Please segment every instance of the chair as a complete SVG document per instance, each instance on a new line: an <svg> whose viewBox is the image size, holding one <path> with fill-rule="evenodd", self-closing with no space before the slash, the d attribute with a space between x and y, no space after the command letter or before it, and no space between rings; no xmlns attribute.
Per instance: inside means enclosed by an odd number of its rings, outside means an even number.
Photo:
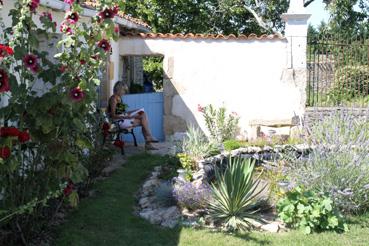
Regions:
<svg viewBox="0 0 369 246"><path fill-rule="evenodd" d="M109 128L107 131L103 132L103 144L104 146L106 142L106 138L110 136L110 141L113 141L120 140L122 136L122 134L131 134L133 138L134 142L134 146L136 147L138 146L134 130L135 127L133 127L122 129L119 126L118 122L114 122L106 115L105 110L103 110L106 121L108 122L110 127ZM121 150L121 154L124 155L125 153L124 149L124 145L120 146Z"/></svg>

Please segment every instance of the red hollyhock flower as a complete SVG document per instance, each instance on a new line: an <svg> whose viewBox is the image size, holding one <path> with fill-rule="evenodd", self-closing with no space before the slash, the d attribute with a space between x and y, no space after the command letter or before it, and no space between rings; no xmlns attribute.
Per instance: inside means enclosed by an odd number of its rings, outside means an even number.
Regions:
<svg viewBox="0 0 369 246"><path fill-rule="evenodd" d="M116 10L109 8L105 8L104 10L98 13L98 16L103 20L110 19L114 17L114 16L118 13L114 11Z"/></svg>
<svg viewBox="0 0 369 246"><path fill-rule="evenodd" d="M102 126L103 133L104 137L108 136L110 127L110 124L108 122L104 122Z"/></svg>
<svg viewBox="0 0 369 246"><path fill-rule="evenodd" d="M114 30L115 33L119 33L120 30L119 25L115 25Z"/></svg>
<svg viewBox="0 0 369 246"><path fill-rule="evenodd" d="M37 56L36 56L32 54L30 54L26 55L23 59L23 61L26 67L32 71L34 72L38 70Z"/></svg>
<svg viewBox="0 0 369 246"><path fill-rule="evenodd" d="M66 15L66 20L71 24L76 24L78 22L79 18L79 16L77 12L68 12Z"/></svg>
<svg viewBox="0 0 369 246"><path fill-rule="evenodd" d="M70 92L70 96L72 99L73 100L77 102L81 101L84 98L85 94L79 87L75 87L77 88L73 88Z"/></svg>
<svg viewBox="0 0 369 246"><path fill-rule="evenodd" d="M4 45L0 44L0 59L5 57L9 55L13 55L14 53L13 49L11 47Z"/></svg>
<svg viewBox="0 0 369 246"><path fill-rule="evenodd" d="M124 146L124 142L120 140L115 140L113 144L114 144L114 146L121 148L125 147Z"/></svg>
<svg viewBox="0 0 369 246"><path fill-rule="evenodd" d="M0 137L13 137L11 136L17 137L19 136L20 132L17 128L13 127L1 127L0 130Z"/></svg>
<svg viewBox="0 0 369 246"><path fill-rule="evenodd" d="M0 69L0 93L9 91L10 89L9 83L9 79L8 75L5 70Z"/></svg>
<svg viewBox="0 0 369 246"><path fill-rule="evenodd" d="M74 185L72 181L69 181L67 185L64 189L63 191L64 195L65 196L69 196L73 191Z"/></svg>
<svg viewBox="0 0 369 246"><path fill-rule="evenodd" d="M28 132L26 131L22 131L24 132L20 132L18 136L18 139L20 143L24 143L30 140L30 136Z"/></svg>
<svg viewBox="0 0 369 246"><path fill-rule="evenodd" d="M101 48L106 52L110 51L111 47L109 42L107 41L109 40L103 39L100 41L99 40L98 47Z"/></svg>
<svg viewBox="0 0 369 246"><path fill-rule="evenodd" d="M40 3L40 0L31 0L31 1L28 5L30 9L32 12L36 10L38 7Z"/></svg>
<svg viewBox="0 0 369 246"><path fill-rule="evenodd" d="M9 148L10 147L4 146L6 147L0 147L0 157L3 159L8 159L10 156L11 152Z"/></svg>
<svg viewBox="0 0 369 246"><path fill-rule="evenodd" d="M64 73L67 69L68 68L64 65L62 65L59 67L59 71L62 73Z"/></svg>
<svg viewBox="0 0 369 246"><path fill-rule="evenodd" d="M84 59L80 60L80 64L82 65L86 64L86 60L82 60Z"/></svg>

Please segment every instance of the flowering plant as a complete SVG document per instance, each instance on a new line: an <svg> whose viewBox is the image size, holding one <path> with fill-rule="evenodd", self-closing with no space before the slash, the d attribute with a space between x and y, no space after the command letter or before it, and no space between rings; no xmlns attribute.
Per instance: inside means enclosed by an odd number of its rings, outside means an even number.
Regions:
<svg viewBox="0 0 369 246"><path fill-rule="evenodd" d="M226 115L226 107L221 107L217 109L212 105L210 104L204 107L199 104L198 107L198 111L204 116L206 126L211 136L212 140L220 144L227 140L234 138L236 134L238 126L239 121L239 117L235 111L230 114Z"/></svg>
<svg viewBox="0 0 369 246"><path fill-rule="evenodd" d="M99 142L96 136L101 135L99 117L96 113L96 86L100 83L98 73L104 65L110 50L111 39L117 40L119 33L115 32L116 27L112 18L101 19L99 13L107 9L114 9L113 15L118 8L113 0L100 0L96 6L98 13L90 18L81 18L84 11L78 1L64 0L70 7L61 24L53 21L52 10L41 12L39 8L40 0L15 0L15 5L9 12L12 22L11 26L7 27L0 21L0 99L3 106L0 110L1 121L0 130L0 188L2 192L0 202L0 222L5 217L10 229L22 227L23 239L32 234L31 228L38 224L33 219L40 218L39 213L43 213L43 208L52 197L49 193L58 194L62 200L63 190L60 185L66 178L74 184L80 183L89 173L82 161L84 149L94 148ZM78 200L77 192L69 185L64 191L74 206ZM49 46L56 46L57 54L50 54L39 47L42 42ZM27 218L20 215L24 212L23 206L31 203L35 205ZM56 41L56 37L62 37L56 31L58 26L65 38ZM43 91L36 90L42 86ZM32 201L44 201L41 203Z"/></svg>

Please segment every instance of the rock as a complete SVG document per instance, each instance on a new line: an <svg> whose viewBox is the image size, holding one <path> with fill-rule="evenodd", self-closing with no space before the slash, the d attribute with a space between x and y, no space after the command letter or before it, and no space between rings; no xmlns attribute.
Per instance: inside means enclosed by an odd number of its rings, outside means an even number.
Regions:
<svg viewBox="0 0 369 246"><path fill-rule="evenodd" d="M172 206L172 207L167 208L163 214L162 215L163 219L166 220L172 219L176 219L180 217L180 213L177 207L176 206Z"/></svg>
<svg viewBox="0 0 369 246"><path fill-rule="evenodd" d="M205 174L205 171L202 169L200 169L200 170L193 174L192 176L194 180L201 179L202 179Z"/></svg>
<svg viewBox="0 0 369 246"><path fill-rule="evenodd" d="M146 188L152 187L150 186L154 186L154 187L158 185L159 183L159 182L156 178L154 179L150 179L145 182L143 186L144 190Z"/></svg>
<svg viewBox="0 0 369 246"><path fill-rule="evenodd" d="M265 231L273 233L277 233L279 231L280 227L280 223L278 222L272 222L272 223L264 225L261 226L261 229Z"/></svg>
<svg viewBox="0 0 369 246"><path fill-rule="evenodd" d="M151 202L148 197L144 197L139 200L139 204L142 208L146 208L149 207L149 206Z"/></svg>
<svg viewBox="0 0 369 246"><path fill-rule="evenodd" d="M270 146L264 146L263 149L263 151L273 151L273 148Z"/></svg>
<svg viewBox="0 0 369 246"><path fill-rule="evenodd" d="M167 220L169 221L165 221L161 223L161 226L166 227L173 229L178 223L178 221L176 220Z"/></svg>
<svg viewBox="0 0 369 246"><path fill-rule="evenodd" d="M147 209L148 210L143 210L139 213L140 217L145 218L143 219L149 220L153 213L153 210Z"/></svg>

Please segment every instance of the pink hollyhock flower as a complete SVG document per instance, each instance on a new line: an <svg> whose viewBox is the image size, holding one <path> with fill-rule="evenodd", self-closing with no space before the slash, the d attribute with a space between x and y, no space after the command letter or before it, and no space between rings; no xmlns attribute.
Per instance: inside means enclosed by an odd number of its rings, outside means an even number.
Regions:
<svg viewBox="0 0 369 246"><path fill-rule="evenodd" d="M43 16L44 17L50 20L51 22L53 20L52 15L51 13L47 12L43 12L40 17L40 20Z"/></svg>
<svg viewBox="0 0 369 246"><path fill-rule="evenodd" d="M98 47L101 48L106 52L110 51L111 47L109 42L107 41L109 40L103 39L100 41L99 40Z"/></svg>
<svg viewBox="0 0 369 246"><path fill-rule="evenodd" d="M60 31L69 35L72 35L73 33L73 31L68 25L65 21L63 21L60 26Z"/></svg>
<svg viewBox="0 0 369 246"><path fill-rule="evenodd" d="M4 147L0 147L0 157L5 160L6 159L8 159L10 157L11 153L10 149L8 149L10 148L6 146Z"/></svg>
<svg viewBox="0 0 369 246"><path fill-rule="evenodd" d="M26 67L27 68L33 72L37 72L38 70L37 56L36 56L32 54L27 54L23 59L23 61Z"/></svg>
<svg viewBox="0 0 369 246"><path fill-rule="evenodd" d="M40 3L40 0L31 0L31 1L28 5L31 11L34 12L38 7Z"/></svg>
<svg viewBox="0 0 369 246"><path fill-rule="evenodd" d="M1 69L0 70L0 93L10 91L9 80L9 79L8 75L5 70Z"/></svg>
<svg viewBox="0 0 369 246"><path fill-rule="evenodd" d="M84 98L85 94L79 87L77 87L72 89L71 88L70 95L70 96L74 101L79 102Z"/></svg>
<svg viewBox="0 0 369 246"><path fill-rule="evenodd" d="M74 2L74 0L64 0L64 2L70 5L72 5Z"/></svg>
<svg viewBox="0 0 369 246"><path fill-rule="evenodd" d="M79 18L79 16L77 12L68 12L66 15L66 20L71 24L76 24L78 22Z"/></svg>
<svg viewBox="0 0 369 246"><path fill-rule="evenodd" d="M233 111L231 114L234 116L238 116L238 114L237 113Z"/></svg>

